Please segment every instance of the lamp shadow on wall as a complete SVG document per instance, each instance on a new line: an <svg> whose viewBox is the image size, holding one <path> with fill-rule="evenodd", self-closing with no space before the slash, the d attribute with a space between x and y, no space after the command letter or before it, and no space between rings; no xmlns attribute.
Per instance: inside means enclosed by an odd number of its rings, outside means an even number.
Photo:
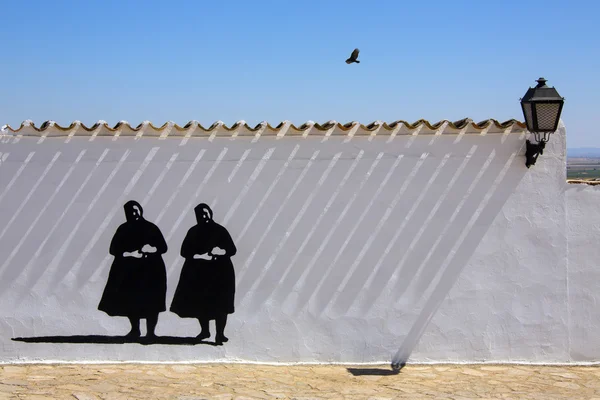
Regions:
<svg viewBox="0 0 600 400"><path fill-rule="evenodd" d="M440 268L430 266L415 277L412 289L413 293L430 293L424 301L416 319L403 339L399 348L392 358L392 365L402 367L407 364L411 355L430 322L452 289L481 242L508 200L515 191L526 173L525 169L522 164L523 145L519 150L497 160L498 168L488 182L482 183L479 195L475 197L475 207L467 209L471 214L462 228L456 234L454 238L445 238L448 251ZM411 283L409 279L407 282L398 282L393 286L399 295L406 292Z"/></svg>
<svg viewBox="0 0 600 400"><path fill-rule="evenodd" d="M385 173L371 174L379 180L371 185L372 191L365 191L363 204L368 203L364 210L355 204L346 215L338 209L339 219L330 226L319 226L325 235L305 239L322 243L306 247L320 248L315 254L295 263L284 260L275 260L259 282L251 282L252 277L261 276L262 264L251 265L239 286L239 297L247 299L242 304L248 314L256 313L266 304L282 309L291 317L309 315L320 320L330 319L400 318L412 314L412 321L402 321L408 332L397 332L401 348L394 358L394 365L403 366L431 320L479 246L486 233L527 172L522 159L525 142L517 135L495 135L475 145L468 140L457 143L454 137L440 137L432 156L424 156L432 149L425 139L411 147L401 159L394 174L395 184L387 184L387 201L377 209L377 187ZM345 241L341 249L320 253L338 233Z"/></svg>
<svg viewBox="0 0 600 400"><path fill-rule="evenodd" d="M347 371L354 376L386 376L397 375L400 373L400 369L395 369L373 368L347 368Z"/></svg>

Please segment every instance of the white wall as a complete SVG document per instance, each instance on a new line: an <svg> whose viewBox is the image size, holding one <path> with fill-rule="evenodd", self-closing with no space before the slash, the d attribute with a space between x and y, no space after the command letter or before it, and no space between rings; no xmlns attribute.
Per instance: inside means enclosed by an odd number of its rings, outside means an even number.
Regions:
<svg viewBox="0 0 600 400"><path fill-rule="evenodd" d="M512 130L475 132L403 130L400 134L332 131L329 137L318 134L258 137L242 128L232 133L221 129L212 137L136 137L131 132L114 137L79 132L67 139L54 129L46 138L29 129L22 137L6 136L1 141L0 194L0 312L0 360L110 360L163 361L238 360L273 362L387 362L393 357L418 361L498 361L565 362L600 359L595 286L595 225L597 189L567 186L564 126L553 137L535 166L525 168L525 134L517 127ZM227 331L230 341L223 346L154 344L26 343L11 338L61 335L123 335L130 329L126 318L110 317L97 309L112 260L107 251L114 231L124 221L123 204L132 198L142 203L145 218L159 226L170 247L164 258L168 272L167 308L171 300L183 261L178 253L185 233L195 222L192 207L203 201L212 206L216 220L229 230L239 251L233 260L237 276L236 312L230 316ZM162 336L194 336L200 331L196 320L181 319L167 311L160 316L157 333Z"/></svg>
<svg viewBox="0 0 600 400"><path fill-rule="evenodd" d="M585 361L596 361L600 360L600 308L598 304L600 299L600 291L598 287L600 280L600 270L599 266L600 254L600 237L599 233L600 223L600 210L598 206L600 199L600 190L597 186L579 185L569 185L566 194L567 205L568 255L569 319L571 344L570 351L571 359Z"/></svg>

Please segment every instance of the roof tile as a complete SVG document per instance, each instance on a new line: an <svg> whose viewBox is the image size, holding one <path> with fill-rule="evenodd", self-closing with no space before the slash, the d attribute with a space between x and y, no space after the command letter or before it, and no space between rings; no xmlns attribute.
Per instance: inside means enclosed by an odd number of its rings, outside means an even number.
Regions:
<svg viewBox="0 0 600 400"><path fill-rule="evenodd" d="M420 119L412 123L402 120L394 121L390 123L375 121L366 125L353 121L343 124L332 120L321 124L309 121L297 126L288 121L283 121L274 126L266 122L262 122L253 127L242 120L228 126L221 121L216 122L206 128L196 121L190 121L182 126L169 121L158 127L148 120L133 127L126 121L120 121L112 127L105 121L99 121L89 127L78 121L74 121L68 126L63 127L52 121L45 121L38 127L30 120L24 121L17 129L6 124L5 131L16 133L26 131L30 135L43 134L45 131L55 129L52 136L68 135L74 129L80 128L89 133L104 129L109 133L127 129L137 133L146 127L156 132L161 132L170 127L174 128L170 134L174 136L181 136L176 132L185 132L197 128L205 134L212 134L215 129L222 129L228 132L232 132L244 128L247 132L255 133L263 129L262 135L277 134L284 126L292 136L294 131L302 133L309 129L314 129L318 132L326 132L334 128L340 129L338 135L349 131L359 124L359 130L355 132L355 136L368 135L379 128L379 134L391 133L399 128L405 134L418 129L421 134L435 133L443 127L443 133L456 133L464 130L468 133L478 133L486 129L492 129L496 132L502 132L509 128L514 132L522 132L526 130L525 123L513 119L501 122L491 118L477 123L467 117L457 121L443 120L433 123L424 119Z"/></svg>

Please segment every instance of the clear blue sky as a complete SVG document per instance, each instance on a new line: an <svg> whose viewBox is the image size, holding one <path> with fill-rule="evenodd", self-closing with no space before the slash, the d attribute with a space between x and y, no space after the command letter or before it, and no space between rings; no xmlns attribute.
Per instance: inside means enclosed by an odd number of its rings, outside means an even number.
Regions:
<svg viewBox="0 0 600 400"><path fill-rule="evenodd" d="M274 125L285 119L299 125L307 120L318 121L361 122L428 119L523 119L518 100L541 75L566 98L563 118L568 128L568 147L600 146L600 85L599 81L600 61L600 2L591 0L415 1L318 0L288 1L132 1L122 0L48 1L1 1L0 6L0 124L18 125L24 120L55 120L63 126L76 119L90 125L102 118L112 124L124 119L135 125L147 119L159 125L170 119L182 125L194 118L207 126L220 119L228 124L242 119L253 125L265 119ZM344 61L355 47L361 48L360 64L346 65Z"/></svg>

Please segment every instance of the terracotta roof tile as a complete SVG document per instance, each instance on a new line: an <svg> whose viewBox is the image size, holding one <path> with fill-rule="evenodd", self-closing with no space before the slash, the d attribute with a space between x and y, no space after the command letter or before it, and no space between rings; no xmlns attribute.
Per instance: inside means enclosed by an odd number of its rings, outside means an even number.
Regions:
<svg viewBox="0 0 600 400"><path fill-rule="evenodd" d="M253 127L249 125L244 121L238 121L229 127L219 120L206 128L196 121L190 121L183 126L169 121L160 126L156 126L147 120L133 127L126 121L121 121L112 127L104 121L99 121L89 127L78 121L74 121L68 126L63 127L52 121L45 121L38 127L31 121L25 121L17 128L6 125L2 132L22 133L28 135L42 135L51 130L55 130L49 134L55 136L66 135L79 128L83 130L78 136L85 132L90 133L104 129L108 133L128 130L132 132L138 132L146 128L146 133L151 136L151 131L161 133L168 128L172 128L168 135L175 136L181 136L192 129L201 131L192 136L207 134L213 134L215 129L230 132L238 130L244 130L250 133L256 133L262 129L262 135L277 134L286 126L289 135L303 133L310 129L314 135L332 130L339 131L336 135L345 134L358 125L359 129L355 132L355 136L368 135L379 129L378 133L382 135L396 131L396 134L408 134L418 129L420 134L427 134L438 133L441 128L443 133L450 134L462 132L469 133L479 133L487 129L494 132L503 132L509 128L514 132L522 132L526 130L526 125L522 122L513 119L501 122L491 118L477 123L467 117L457 121L442 120L434 123L421 119L412 123L402 120L394 121L390 123L375 121L366 125L354 121L343 124L336 121L328 121L322 124L309 121L297 126L288 121L284 121L275 126L262 122Z"/></svg>

